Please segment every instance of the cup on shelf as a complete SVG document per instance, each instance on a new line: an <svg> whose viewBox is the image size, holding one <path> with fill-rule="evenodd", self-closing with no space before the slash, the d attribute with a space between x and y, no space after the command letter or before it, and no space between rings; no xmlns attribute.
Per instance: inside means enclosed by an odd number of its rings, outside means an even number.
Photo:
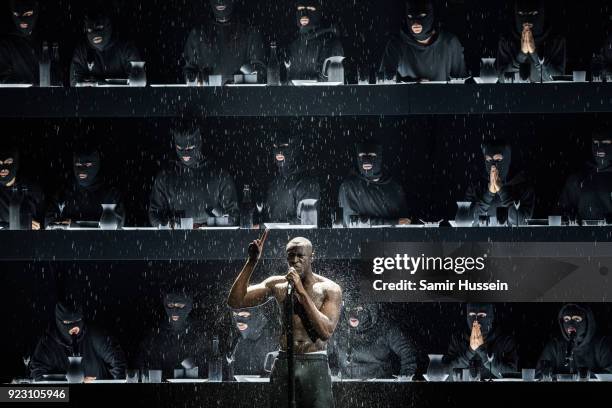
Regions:
<svg viewBox="0 0 612 408"><path fill-rule="evenodd" d="M149 382L152 383L161 383L162 381L162 370L151 370L150 368L149 373Z"/></svg>
<svg viewBox="0 0 612 408"><path fill-rule="evenodd" d="M208 87L209 86L218 86L218 87L222 86L223 82L223 78L222 75L209 75Z"/></svg>
<svg viewBox="0 0 612 408"><path fill-rule="evenodd" d="M185 378L185 370L184 368L180 368L178 369L174 369L173 372L173 378L176 379L181 379Z"/></svg>
<svg viewBox="0 0 612 408"><path fill-rule="evenodd" d="M562 226L562 216L558 215L554 215L552 216L548 216L548 225L551 226Z"/></svg>
<svg viewBox="0 0 612 408"><path fill-rule="evenodd" d="M522 375L522 380L526 382L530 382L535 380L535 369L531 368L527 368L529 369L522 369L521 373Z"/></svg>
<svg viewBox="0 0 612 408"><path fill-rule="evenodd" d="M586 71L573 71L573 82L586 82Z"/></svg>
<svg viewBox="0 0 612 408"><path fill-rule="evenodd" d="M192 230L194 227L194 222L193 218L180 218L180 223L182 231L183 230Z"/></svg>

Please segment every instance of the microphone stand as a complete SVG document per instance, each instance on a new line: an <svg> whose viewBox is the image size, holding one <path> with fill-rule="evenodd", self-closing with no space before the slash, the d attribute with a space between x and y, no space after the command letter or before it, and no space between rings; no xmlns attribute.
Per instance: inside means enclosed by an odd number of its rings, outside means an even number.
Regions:
<svg viewBox="0 0 612 408"><path fill-rule="evenodd" d="M573 374L573 350L575 343L576 332L571 332L569 336L569 342L566 351L566 357L565 355L566 364L568 365L570 374Z"/></svg>
<svg viewBox="0 0 612 408"><path fill-rule="evenodd" d="M293 326L294 302L294 288L290 281L287 288L288 305L285 318L287 347L288 384L288 408L296 408L295 391L295 376L294 355Z"/></svg>

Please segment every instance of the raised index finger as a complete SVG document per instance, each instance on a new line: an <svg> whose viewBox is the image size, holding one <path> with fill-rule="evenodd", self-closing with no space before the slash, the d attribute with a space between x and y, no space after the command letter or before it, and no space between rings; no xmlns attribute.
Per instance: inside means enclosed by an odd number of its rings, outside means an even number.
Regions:
<svg viewBox="0 0 612 408"><path fill-rule="evenodd" d="M269 232L270 230L266 228L262 236L259 240L260 244L261 245L263 246L269 234Z"/></svg>

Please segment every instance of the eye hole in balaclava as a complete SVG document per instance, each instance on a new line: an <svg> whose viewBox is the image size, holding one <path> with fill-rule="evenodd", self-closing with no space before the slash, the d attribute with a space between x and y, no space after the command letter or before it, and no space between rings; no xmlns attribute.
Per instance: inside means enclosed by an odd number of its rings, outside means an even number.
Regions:
<svg viewBox="0 0 612 408"><path fill-rule="evenodd" d="M407 32L418 41L422 41L426 40L432 36L435 26L435 16L433 2L429 0L410 0L406 2L406 11Z"/></svg>
<svg viewBox="0 0 612 408"><path fill-rule="evenodd" d="M221 23L228 22L231 18L233 14L235 6L235 0L209 0L209 2L216 20Z"/></svg>
<svg viewBox="0 0 612 408"><path fill-rule="evenodd" d="M16 28L22 35L29 36L32 34L37 22L39 14L39 5L38 1L32 0L10 0L10 8L11 16Z"/></svg>
<svg viewBox="0 0 612 408"><path fill-rule="evenodd" d="M301 32L309 31L317 28L321 24L322 16L322 5L320 1L314 0L302 0L296 2L296 19L297 25Z"/></svg>
<svg viewBox="0 0 612 408"><path fill-rule="evenodd" d="M494 307L492 304L480 303L470 303L466 305L466 314L468 329L470 332L475 322L480 324L481 333L485 339L493 332L494 318Z"/></svg>
<svg viewBox="0 0 612 408"><path fill-rule="evenodd" d="M540 0L517 0L515 3L515 19L516 29L518 33L522 33L524 26L529 26L535 38L542 36L545 31L546 19L546 13L544 1Z"/></svg>
<svg viewBox="0 0 612 408"><path fill-rule="evenodd" d="M382 145L372 141L356 144L356 160L359 172L361 176L369 180L376 180L381 178L383 174L382 163L383 165L383 156Z"/></svg>
<svg viewBox="0 0 612 408"><path fill-rule="evenodd" d="M75 178L80 187L85 188L92 186L96 182L101 166L101 159L98 150L88 151L84 151L76 152L73 156L73 166Z"/></svg>
<svg viewBox="0 0 612 408"><path fill-rule="evenodd" d="M511 162L511 147L504 142L492 142L483 145L482 149L484 157L486 175L484 176L488 179L490 175L491 169L494 165L497 168L499 176L502 181L506 180L508 176Z"/></svg>
<svg viewBox="0 0 612 408"><path fill-rule="evenodd" d="M75 344L77 338L82 336L84 325L83 311L78 305L67 302L57 302L55 309L55 317L56 327L62 339L69 344Z"/></svg>
<svg viewBox="0 0 612 408"><path fill-rule="evenodd" d="M173 138L175 149L180 163L189 168L195 168L200 166L204 161L204 157L202 151L203 142L200 130L196 123L190 121L185 122L179 122L174 124L171 131Z"/></svg>
<svg viewBox="0 0 612 408"><path fill-rule="evenodd" d="M236 309L232 309L232 318L235 325L244 339L253 340L257 340L262 334L270 319L267 317L268 309L267 302L259 306Z"/></svg>
<svg viewBox="0 0 612 408"><path fill-rule="evenodd" d="M86 15L84 23L86 36L89 44L91 47L99 51L104 51L110 45L113 32L113 27L112 20L109 13L103 9L96 9L91 11Z"/></svg>
<svg viewBox="0 0 612 408"><path fill-rule="evenodd" d="M588 315L587 311L578 305L574 304L568 304L561 309L559 318L564 337L569 340L573 335L577 345L581 344L586 336L588 328Z"/></svg>
<svg viewBox="0 0 612 408"><path fill-rule="evenodd" d="M185 327L189 315L193 308L193 299L191 296L180 291L174 291L165 294L163 298L167 321L171 328L175 330L179 330Z"/></svg>
<svg viewBox="0 0 612 408"><path fill-rule="evenodd" d="M6 187L16 178L19 166L19 155L17 150L11 149L5 150L0 150L0 186Z"/></svg>
<svg viewBox="0 0 612 408"><path fill-rule="evenodd" d="M603 131L593 136L592 141L592 153L595 164L598 171L603 171L612 169L612 131L605 132Z"/></svg>

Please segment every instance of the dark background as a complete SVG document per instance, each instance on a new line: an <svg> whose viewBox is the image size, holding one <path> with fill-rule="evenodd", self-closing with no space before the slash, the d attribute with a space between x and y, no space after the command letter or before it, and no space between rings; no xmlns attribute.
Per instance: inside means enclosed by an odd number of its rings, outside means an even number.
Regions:
<svg viewBox="0 0 612 408"><path fill-rule="evenodd" d="M275 172L270 145L274 135L299 135L303 141L304 156L323 181L326 194L335 202L338 185L353 165L351 145L357 138L374 137L384 140L386 167L408 192L414 214L431 221L451 217L469 182L484 173L480 145L485 138L506 138L514 145L513 169L527 171L536 186L537 202L536 216L548 216L569 173L579 168L589 156L591 131L611 119L610 115L579 114L573 115L507 115L437 116L366 118L233 119L201 118L207 159L230 170L240 191L243 184L252 184L260 197ZM112 331L132 358L143 332L161 315L160 292L171 280L191 286L197 294L196 316L212 328L225 312L223 301L231 281L241 266L241 261L230 263L51 263L1 263L2 360L0 376L9 377L19 372L21 356L29 354L51 318L57 293L69 286L85 300L86 316ZM14 141L22 149L22 174L38 181L49 196L71 175L71 150L74 142L85 139L96 142L102 148L104 173L123 192L128 212L128 225L147 225L146 211L150 186L161 163L174 156L166 119L2 120L1 138ZM140 0L114 2L121 33L135 40L145 56L150 82L179 82L182 46L192 26L210 17L207 1ZM329 2L328 20L338 25L343 33L346 50L354 65L376 67L389 34L398 32L402 10L400 1L341 1ZM511 2L476 1L439 1L438 14L444 27L460 36L470 71L477 72L480 57L496 54L497 39L512 23ZM601 46L611 8L606 0L579 2L566 0L551 2L555 27L568 38L568 70L588 69L591 57ZM429 352L444 353L451 332L466 328L462 304L403 304L385 306L385 311L417 342L423 355ZM518 337L524 367L532 367L548 335L559 331L555 320L560 304L508 304L499 306L503 328ZM82 8L88 1L45 0L40 25L43 37L60 41L62 57L67 67L75 42L82 37ZM262 28L267 42L273 38L285 44L295 33L293 1L264 0L245 3L238 11L243 19ZM316 270L342 282L358 273L357 265L320 260ZM602 333L610 331L610 305L594 305ZM255 278L260 279L283 266L279 264L260 269ZM10 20L5 11L1 25L9 28Z"/></svg>
<svg viewBox="0 0 612 408"><path fill-rule="evenodd" d="M336 207L339 183L354 167L353 141L373 137L385 142L385 165L408 193L412 217L431 221L452 217L455 212L455 201L461 200L468 183L484 175L480 146L484 139L505 138L513 144L514 171L524 170L535 184L537 200L536 217L547 217L553 210L567 175L581 167L590 154L589 138L593 129L607 123L611 115L578 114L570 115L496 115L353 118L212 118L201 118L207 159L229 170L240 193L244 184L249 184L260 200L275 172L270 142L277 135L295 135L303 141L304 160L322 178L324 201L330 207ZM22 175L39 182L48 197L58 190L72 174L71 152L74 141L88 140L102 148L104 173L123 193L128 215L127 225L146 225L149 190L156 173L164 162L174 157L166 120L140 119L3 120L3 139L15 142L22 150ZM211 14L207 0L183 1L147 0L143 1L111 1L118 31L127 38L134 38L147 60L150 83L180 82L182 47L191 27L209 20ZM327 19L340 27L347 53L354 65L376 67L389 34L398 32L402 13L402 1L361 1L356 2L326 1ZM498 36L513 25L512 2L478 1L438 1L438 15L442 26L458 35L463 43L470 71L478 71L480 56L495 55ZM554 27L568 38L568 69L588 69L592 56L601 46L612 9L606 0L584 3L569 1L550 2L549 9ZM83 8L92 2L57 0L44 1L39 26L42 38L59 40L67 73L73 46L83 38ZM261 28L267 39L288 43L296 33L293 1L244 2L237 10L242 20ZM2 24L6 28L12 24L6 11Z"/></svg>
<svg viewBox="0 0 612 408"><path fill-rule="evenodd" d="M195 306L192 316L206 328L207 342L214 333L222 338L230 334L225 303L228 289L243 264L242 259L232 262L84 262L76 263L60 262L50 263L42 262L2 263L3 283L0 293L3 320L1 380L22 374L23 366L21 358L32 353L38 339L54 319L54 306L58 293L68 293L83 303L86 319L110 331L118 340L130 361L136 356L139 344L143 337L164 315L161 300L166 287L186 286L195 296ZM445 354L452 333L467 331L464 303L399 303L382 305L382 318L395 321L416 345L419 353L419 372L427 370L427 354ZM496 321L505 333L513 335L518 344L521 368L533 368L549 336L560 334L557 318L561 303L505 303L496 305ZM354 298L359 262L318 260L314 264L315 271L338 282L343 289L345 299ZM612 327L612 304L590 304L595 314L599 334L609 334ZM281 260L262 261L253 276L253 281L259 281L272 274L284 273L287 265Z"/></svg>

